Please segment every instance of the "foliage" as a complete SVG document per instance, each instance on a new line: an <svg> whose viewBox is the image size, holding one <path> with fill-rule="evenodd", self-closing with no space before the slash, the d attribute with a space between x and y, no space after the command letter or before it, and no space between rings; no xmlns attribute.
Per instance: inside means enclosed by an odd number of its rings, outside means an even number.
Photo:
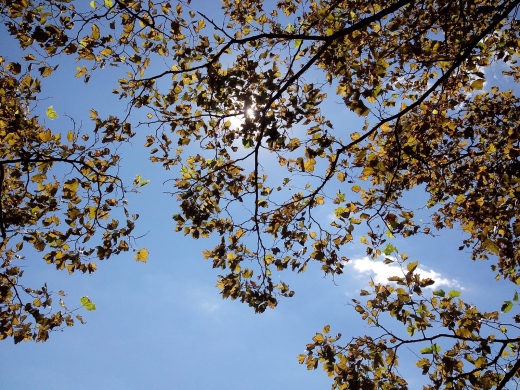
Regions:
<svg viewBox="0 0 520 390"><path fill-rule="evenodd" d="M10 32L24 48L40 48L39 55L49 60L58 55L73 55L79 62L76 75L88 82L94 72L109 64L126 70L114 92L129 102L130 110L142 108L157 132L146 137L152 160L180 173L173 190L181 209L174 217L178 230L194 238L218 236L219 244L203 253L223 273L217 283L223 296L241 300L260 312L295 294L286 283L272 279L273 270L304 272L309 263L318 263L325 274L338 275L344 271L346 245L354 243L356 232L372 259L398 252L387 237L409 237L460 226L467 235L459 250L469 250L472 259L491 259L496 277L520 284L520 220L518 203L520 175L519 100L513 90L501 91L486 74L488 68L501 69L507 82L517 82L520 77L517 61L520 25L516 17L520 1L457 0L395 1L335 0L223 1L223 20L214 20L197 10L198 2L158 3L129 0L91 2L89 7L67 1L42 1L40 7L28 0L2 3L2 14ZM354 302L354 308L377 334L354 337L345 345L338 344L340 336L328 337L328 327L314 337L299 361L314 370L320 363L338 388L408 388L398 371L398 354L406 345L422 354L416 364L431 381L425 388L502 388L518 374L520 340L517 326L500 319L499 310L487 313L461 300L458 291L424 290L435 282L418 275L416 262L405 265L407 258L403 253L396 260L404 269L386 285L372 285L369 299ZM424 188L432 218L423 222L414 220L415 210L402 201L404 193ZM335 123L327 112L341 100L346 115L357 114L361 120ZM393 318L406 328L405 334L391 332L385 322ZM125 129L115 117L102 123L116 133ZM119 182L101 170L102 188ZM332 207L336 218L326 227L321 217ZM24 168L29 176L39 169L38 160ZM53 71L44 61L38 70L43 77ZM55 141L48 153L71 148ZM19 74L21 65L12 63L6 69ZM509 299L501 308L505 315L513 308ZM100 167L111 167L118 162L107 158ZM147 250L137 253L136 259L147 259ZM74 156L85 156L84 150L74 149ZM83 177L94 174L90 163ZM27 226L27 218L15 226Z"/></svg>
<svg viewBox="0 0 520 390"><path fill-rule="evenodd" d="M30 258L38 251L47 264L52 264L59 270L66 270L71 274L76 271L91 273L98 268L91 258L107 259L112 255L128 250L135 219L124 209L129 219L120 226L118 221L110 218L113 210L124 207L124 187L117 173L119 158L109 144L119 143L131 135L130 126L114 117L102 121L92 109L91 116L95 124L92 142L88 133L80 137L79 129L70 129L63 140L61 133L55 133L41 124L39 118L31 115L30 105L40 92L40 81L29 73L22 74L21 65L10 63L5 65L2 59L0 71L0 182L1 201L0 206L0 262L0 338L13 337L15 342L32 339L44 342L49 336L49 331L73 325L73 310L69 310L60 297L59 302L63 311L51 311L53 292L45 286L36 289L22 284L23 264L28 249ZM57 114L51 106L45 112L50 119L55 119ZM89 246L91 237L96 237L98 243ZM84 322L80 315L75 315L79 321ZM65 296L64 292L59 290L58 295ZM96 236L97 231L104 233Z"/></svg>

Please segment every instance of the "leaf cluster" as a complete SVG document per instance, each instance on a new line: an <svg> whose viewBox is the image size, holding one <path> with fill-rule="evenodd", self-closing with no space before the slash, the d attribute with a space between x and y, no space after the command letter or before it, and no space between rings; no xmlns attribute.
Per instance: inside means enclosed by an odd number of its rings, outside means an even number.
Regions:
<svg viewBox="0 0 520 390"><path fill-rule="evenodd" d="M74 127L63 136L44 126L38 117L31 113L32 102L37 101L41 88L40 80L29 72L22 72L22 67L12 63L5 64L2 59L0 65L0 207L0 338L13 337L15 342L33 339L44 342L49 336L49 332L74 323L71 310L67 309L60 297L60 305L65 311L52 311L51 306L54 294L45 286L38 289L23 284L23 264L27 252L31 257L40 256L45 262L71 274L75 272L92 273L97 267L93 259L103 260L130 248L130 239L137 216L130 216L125 207L125 188L117 174L120 157L109 144L119 143L130 136L130 127L113 116L103 121L94 110L90 113L93 121L92 142L88 134L80 135L80 130ZM111 216L119 208L127 215L126 221L122 224ZM56 118L56 111L51 107L46 111L50 119ZM81 316L75 316L82 323Z"/></svg>
<svg viewBox="0 0 520 390"><path fill-rule="evenodd" d="M343 273L348 248L358 235L372 259L399 254L389 238L406 238L460 226L466 235L459 247L475 259L491 259L496 277L520 284L519 102L514 90L502 91L485 72L492 67L502 69L506 82L518 82L519 0L333 1L222 1L223 19L214 21L189 2L95 1L86 10L69 1L47 1L36 7L30 0L3 3L0 13L22 48L36 48L43 59L72 54L79 61L76 76L88 81L94 72L108 64L125 70L114 93L128 102L129 110L144 109L147 120L141 123L157 130L146 137L151 161L177 173L171 192L180 205L173 217L177 230L196 239L216 236L216 245L202 253L222 273L217 283L223 297L242 300L259 313L276 306L280 298L295 295L287 283L272 276L283 271L304 272L309 264L317 264L325 274L335 277ZM431 381L425 388L504 388L519 369L517 326L500 320L498 311L484 312L460 299L458 291L426 290L434 281L421 278L416 261L387 285L372 285L361 294L374 296L364 302L354 300L354 309L379 334L354 337L344 346L339 345L340 336L330 337L328 327L314 337L301 361L311 370L321 363L338 388L408 388L397 368L402 347L416 345L422 356L416 364ZM71 252L70 241L88 240L95 228L106 230L95 254L102 259L128 248L125 238L133 229L133 220L121 229L117 221L102 225L112 208L120 205L123 198L102 198L116 189L125 193L119 179L107 173L119 160L104 149L60 142L58 135L41 128L33 117L30 124L2 125L4 145L21 145L4 151L1 212L4 240L34 223L47 223L48 230L29 229L22 237L38 250L52 249L45 258L60 267L89 271L89 265L82 265L79 245ZM103 128L102 142L119 142L132 135L129 123L113 117L103 121L93 112L96 135ZM52 233L62 219L52 219L59 203L49 202L59 193L67 206L66 232ZM47 179L47 172L59 161L71 165L72 176L61 182ZM414 208L403 200L407 192L424 188L427 195L425 203ZM17 95L18 85L32 86L37 81L5 76L15 86L8 99L23 102L26 97ZM383 323L394 319L407 333L393 333ZM417 208L432 210L428 220L416 221ZM22 65L12 62L4 68L15 76L21 73ZM19 120L14 109L1 114L4 122ZM45 77L55 70L42 61L37 70ZM149 252L140 250L135 259L145 261ZM502 312L510 312L513 303L505 299ZM343 114L330 114L330 107L344 108ZM35 66L37 59L29 54L24 60ZM133 185L147 184L138 175ZM407 257L402 253L397 263L403 265ZM322 216L333 213L332 223ZM336 119L349 114L348 121Z"/></svg>

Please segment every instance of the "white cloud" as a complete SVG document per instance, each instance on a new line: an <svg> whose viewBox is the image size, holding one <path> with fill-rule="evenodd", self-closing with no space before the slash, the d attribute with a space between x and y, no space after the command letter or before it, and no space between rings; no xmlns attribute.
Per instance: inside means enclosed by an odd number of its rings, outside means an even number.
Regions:
<svg viewBox="0 0 520 390"><path fill-rule="evenodd" d="M219 305L214 303L206 302L205 302L200 305L200 306L203 312L204 311L206 313L212 313L219 309Z"/></svg>
<svg viewBox="0 0 520 390"><path fill-rule="evenodd" d="M388 278L392 276L402 276L403 272L399 266L395 264L385 264L381 261L371 260L367 257L350 261L347 265L349 265L361 275L367 274L371 276L376 284L378 283L385 284L389 283ZM421 278L429 278L435 281L434 285L428 287L433 288L437 288L440 286L455 287L463 289L457 280L444 277L439 273L433 270L434 269L427 270L419 266L415 272L421 275Z"/></svg>
<svg viewBox="0 0 520 390"><path fill-rule="evenodd" d="M189 298L189 304L192 308L197 310L205 314L212 314L220 311L221 307L221 300L216 292L214 288L210 288L206 286L196 285L198 286L192 286L187 290Z"/></svg>

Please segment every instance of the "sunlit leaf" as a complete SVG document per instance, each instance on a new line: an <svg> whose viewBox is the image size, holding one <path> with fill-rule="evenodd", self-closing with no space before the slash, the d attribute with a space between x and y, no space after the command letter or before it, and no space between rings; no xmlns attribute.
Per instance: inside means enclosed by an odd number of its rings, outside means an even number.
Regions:
<svg viewBox="0 0 520 390"><path fill-rule="evenodd" d="M471 88L474 90L479 90L483 89L483 87L485 80L483 79L477 79L471 83Z"/></svg>
<svg viewBox="0 0 520 390"><path fill-rule="evenodd" d="M501 311L505 313L507 313L512 309L514 304L513 303L512 301L504 301L504 303L501 307Z"/></svg>
<svg viewBox="0 0 520 390"><path fill-rule="evenodd" d="M452 298L458 297L462 294L461 293L460 291L452 290L448 292L448 296Z"/></svg>
<svg viewBox="0 0 520 390"><path fill-rule="evenodd" d="M410 272L416 271L414 270L416 269L418 265L418 261L416 261L411 263L410 262L407 266L407 270Z"/></svg>
<svg viewBox="0 0 520 390"><path fill-rule="evenodd" d="M147 249L143 248L142 247L135 255L135 257L136 261L143 262L147 262L149 253Z"/></svg>
<svg viewBox="0 0 520 390"><path fill-rule="evenodd" d="M53 106L49 106L46 111L46 115L52 120L56 119L58 116L57 112L53 109Z"/></svg>
<svg viewBox="0 0 520 390"><path fill-rule="evenodd" d="M88 296L83 296L80 300L81 303L84 308L89 311L93 311L96 310L96 307L94 303L90 300Z"/></svg>
<svg viewBox="0 0 520 390"><path fill-rule="evenodd" d="M393 253L393 252L397 252L397 248L391 244L387 244L384 250L383 251L384 254L388 256L389 255Z"/></svg>

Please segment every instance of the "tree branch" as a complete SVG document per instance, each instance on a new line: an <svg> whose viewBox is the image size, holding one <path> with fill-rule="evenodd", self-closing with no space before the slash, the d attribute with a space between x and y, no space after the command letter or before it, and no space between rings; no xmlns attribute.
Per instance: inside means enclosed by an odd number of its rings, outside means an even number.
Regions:
<svg viewBox="0 0 520 390"><path fill-rule="evenodd" d="M3 165L0 165L0 227L1 235L4 241L7 237L7 236L4 223L3 212L3 201L4 179L5 171Z"/></svg>
<svg viewBox="0 0 520 390"><path fill-rule="evenodd" d="M509 372L507 372L502 380L497 386L496 390L502 390L507 383L516 373L520 368L520 359L518 359Z"/></svg>

